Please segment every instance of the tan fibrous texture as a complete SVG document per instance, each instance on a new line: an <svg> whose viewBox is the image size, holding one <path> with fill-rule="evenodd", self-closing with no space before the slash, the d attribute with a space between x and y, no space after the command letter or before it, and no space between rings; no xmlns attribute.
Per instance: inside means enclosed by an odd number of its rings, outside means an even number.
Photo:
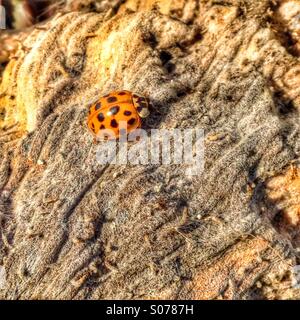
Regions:
<svg viewBox="0 0 300 320"><path fill-rule="evenodd" d="M297 36L281 6L286 4L273 1L206 1L186 0L98 1L95 12L81 11L77 1L68 1L68 5L74 12L63 11L38 28L33 28L3 72L0 90L1 159L0 172L0 264L7 272L7 284L0 292L0 298L15 299L293 299L299 298L299 290L293 287L293 267L298 264L298 216L279 226L278 219L289 217L288 210L297 206L297 201L282 200L298 194L296 181L292 194L284 182L277 182L291 164L296 167L299 156L299 60L295 48ZM180 165L133 166L101 165L96 162L96 152L99 145L94 145L85 123L89 105L100 96L116 89L127 89L148 96L154 106L151 115L143 124L144 128L202 128L205 132L205 169L200 176L188 177Z"/></svg>

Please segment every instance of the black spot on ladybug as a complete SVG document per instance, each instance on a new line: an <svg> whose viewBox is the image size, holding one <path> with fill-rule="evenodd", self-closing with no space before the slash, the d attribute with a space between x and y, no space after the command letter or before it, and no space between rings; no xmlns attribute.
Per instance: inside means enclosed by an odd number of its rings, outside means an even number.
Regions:
<svg viewBox="0 0 300 320"><path fill-rule="evenodd" d="M111 127L116 128L118 127L118 124L116 120L114 119L112 119L110 125L111 123Z"/></svg>
<svg viewBox="0 0 300 320"><path fill-rule="evenodd" d="M128 122L129 125L133 125L135 123L136 119L135 118L131 118Z"/></svg>
<svg viewBox="0 0 300 320"><path fill-rule="evenodd" d="M95 110L99 110L101 107L101 102L98 102L95 106Z"/></svg>
<svg viewBox="0 0 300 320"><path fill-rule="evenodd" d="M105 118L103 114L104 113L99 113L97 117L99 121L99 122L103 122Z"/></svg>
<svg viewBox="0 0 300 320"><path fill-rule="evenodd" d="M102 125L101 124L100 129L105 129L105 127L106 126Z"/></svg>
<svg viewBox="0 0 300 320"><path fill-rule="evenodd" d="M123 92L119 92L118 95L126 95L126 92L122 91Z"/></svg>
<svg viewBox="0 0 300 320"><path fill-rule="evenodd" d="M120 108L119 106L114 106L110 108L110 111L111 115L115 115L119 112Z"/></svg>
<svg viewBox="0 0 300 320"><path fill-rule="evenodd" d="M117 98L113 96L112 97L108 97L107 100L108 103L116 102L117 100Z"/></svg>
<svg viewBox="0 0 300 320"><path fill-rule="evenodd" d="M131 111L125 110L124 113L125 116L129 116L133 113Z"/></svg>

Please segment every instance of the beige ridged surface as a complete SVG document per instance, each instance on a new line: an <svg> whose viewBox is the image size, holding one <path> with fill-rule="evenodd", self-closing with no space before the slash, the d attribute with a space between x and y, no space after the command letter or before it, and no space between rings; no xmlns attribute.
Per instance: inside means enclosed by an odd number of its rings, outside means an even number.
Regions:
<svg viewBox="0 0 300 320"><path fill-rule="evenodd" d="M284 220L285 214L278 207L281 184L271 183L270 179L279 175L292 163L296 167L300 152L298 109L300 105L298 71L300 67L297 50L297 33L287 24L284 10L268 1L203 1L185 0L101 2L96 12L74 12L57 15L39 29L34 28L4 70L0 87L1 132L0 197L0 265L5 268L7 275L6 287L0 291L0 298L11 299L235 299L299 299L299 290L293 288L291 270L297 263L297 237L290 236L288 228L283 231L276 222L279 216ZM154 107L151 115L144 124L144 128L203 128L205 132L205 169L202 175L189 180L180 166L102 166L96 163L96 150L85 124L89 104L103 94L121 87L149 96ZM69 8L78 4L69 0ZM292 49L287 39L293 39ZM292 232L299 232L294 224Z"/></svg>

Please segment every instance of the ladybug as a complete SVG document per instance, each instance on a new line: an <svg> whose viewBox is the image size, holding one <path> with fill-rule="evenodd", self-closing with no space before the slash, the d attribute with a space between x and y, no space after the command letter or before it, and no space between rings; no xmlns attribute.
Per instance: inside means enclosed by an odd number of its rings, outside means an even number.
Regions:
<svg viewBox="0 0 300 320"><path fill-rule="evenodd" d="M142 118L146 118L149 114L149 102L147 98L132 92L124 90L120 91L114 91L102 97L90 107L87 123L89 129L94 136L94 137L98 137L107 132L113 133L114 135L108 134L105 139L115 139L120 137L120 132L123 128L129 133L141 127Z"/></svg>

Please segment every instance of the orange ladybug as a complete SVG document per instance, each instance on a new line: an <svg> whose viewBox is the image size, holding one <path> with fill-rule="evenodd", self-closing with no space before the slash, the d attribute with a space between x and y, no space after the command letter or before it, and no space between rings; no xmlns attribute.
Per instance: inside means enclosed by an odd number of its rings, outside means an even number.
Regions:
<svg viewBox="0 0 300 320"><path fill-rule="evenodd" d="M149 114L149 103L148 99L140 95L124 90L120 91L114 91L102 97L90 107L87 123L89 129L94 136L95 137L100 136L108 131L114 135L109 134L106 138L113 139L120 137L120 130L124 129L129 133L141 127L141 118L146 118ZM119 126L121 122L122 126ZM125 123L125 128L123 126Z"/></svg>

